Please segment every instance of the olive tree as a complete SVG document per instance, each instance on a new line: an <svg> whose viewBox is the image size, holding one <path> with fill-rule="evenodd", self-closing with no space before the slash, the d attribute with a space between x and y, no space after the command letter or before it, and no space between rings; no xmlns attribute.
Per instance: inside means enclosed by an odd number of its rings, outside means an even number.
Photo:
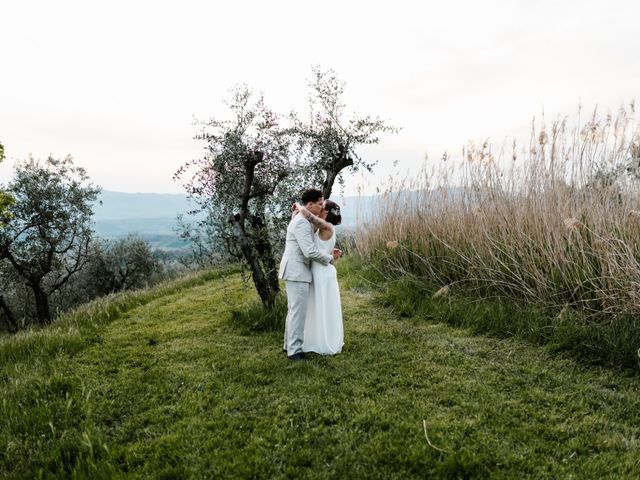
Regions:
<svg viewBox="0 0 640 480"><path fill-rule="evenodd" d="M371 173L376 162L363 159L358 152L359 146L379 143L381 133L397 133L399 128L389 125L378 117L355 114L348 116L345 111L346 105L343 100L345 83L340 81L333 70L324 71L319 67L313 67L313 77L309 83L310 91L308 120L303 122L295 112L291 115L294 126L293 130L297 136L299 152L305 160L305 167L316 183L321 184L325 199L330 197L336 180L343 182L343 171L356 174L362 167Z"/></svg>
<svg viewBox="0 0 640 480"><path fill-rule="evenodd" d="M0 231L0 261L31 290L34 299L36 321L40 324L50 323L52 319L49 303L50 296L68 282L69 278L82 269L88 259L88 249L92 231L92 208L100 189L91 184L84 169L74 166L70 156L60 160L49 157L44 163L30 158L16 166L14 177L7 187L15 202L9 209L11 219Z"/></svg>
<svg viewBox="0 0 640 480"><path fill-rule="evenodd" d="M19 322L11 304L15 304L17 284L17 279L11 270L4 263L0 261L0 329L5 329L13 333L17 332L19 328Z"/></svg>
<svg viewBox="0 0 640 480"><path fill-rule="evenodd" d="M11 286L9 279L10 272L0 263L0 318L2 318L10 331L15 332L17 329L17 324L14 315L5 298L5 292L9 290ZM5 226L9 219L8 211L10 206L13 204L13 198L4 191L0 189L0 230ZM4 146L0 142L0 163L5 159Z"/></svg>
<svg viewBox="0 0 640 480"><path fill-rule="evenodd" d="M249 268L258 293L264 305L271 309L279 292L279 285L273 239L281 237L292 195L292 179L296 170L291 161L292 135L280 126L278 116L266 107L263 96L259 96L254 101L254 94L245 84L232 89L230 98L226 103L231 113L229 120L212 119L201 123L202 131L195 138L205 143L205 155L184 165L175 175L176 179L186 179L185 188L189 196L194 199L216 227L218 236L231 254L244 260Z"/></svg>
<svg viewBox="0 0 640 480"><path fill-rule="evenodd" d="M155 278L161 275L162 267L159 260L153 256L150 243L136 235L131 234L123 238L112 240L105 240L94 243L90 261L85 272L92 278L87 280L87 284L92 285L95 290L93 297L115 292L143 288L149 286Z"/></svg>
<svg viewBox="0 0 640 480"><path fill-rule="evenodd" d="M185 189L207 215L205 221L210 228L208 233L215 235L231 254L244 259L252 273L254 284L265 307L271 309L279 292L275 251L282 241L290 215L290 207L305 187L321 184L326 199L330 197L334 183L345 169L355 172L361 167L371 171L375 163L363 160L356 152L357 146L379 142L379 133L398 131L395 127L388 126L382 120L356 116L346 120L342 98L344 87L332 71L323 72L316 67L311 85L309 121L303 123L295 112L290 115L291 125L281 126L281 118L266 107L262 96L252 102L252 92L246 85L234 88L227 104L231 111L231 119L224 121L213 119L202 123L202 133L195 138L206 143L205 156L187 163L174 175L177 180L186 177Z"/></svg>
<svg viewBox="0 0 640 480"><path fill-rule="evenodd" d="M9 209L14 201L13 197L3 190L0 190L0 228L2 228L10 218L9 215ZM0 142L0 163L5 159L4 146ZM1 296L0 299L1 302Z"/></svg>
<svg viewBox="0 0 640 480"><path fill-rule="evenodd" d="M221 231L224 230L224 221L221 228L219 216L215 208L211 204L202 211L199 211L194 214L203 214L193 221L189 221L187 217L183 214L177 216L177 230L179 237L183 240L188 242L188 252L183 254L179 258L179 262L184 266L188 268L205 268L222 263L230 259L228 250L224 244L219 241L221 237Z"/></svg>

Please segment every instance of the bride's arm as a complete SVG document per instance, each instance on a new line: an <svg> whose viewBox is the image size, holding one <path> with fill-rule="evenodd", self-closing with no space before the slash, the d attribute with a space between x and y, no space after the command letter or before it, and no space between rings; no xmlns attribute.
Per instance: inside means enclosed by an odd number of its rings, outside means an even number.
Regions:
<svg viewBox="0 0 640 480"><path fill-rule="evenodd" d="M317 216L312 214L307 208L302 205L296 204L296 208L308 221L321 230L333 230L333 226L329 223Z"/></svg>

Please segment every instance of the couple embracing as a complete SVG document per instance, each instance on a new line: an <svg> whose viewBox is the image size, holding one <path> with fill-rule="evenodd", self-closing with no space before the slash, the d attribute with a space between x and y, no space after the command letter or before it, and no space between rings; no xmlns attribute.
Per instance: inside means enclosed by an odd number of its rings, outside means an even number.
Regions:
<svg viewBox="0 0 640 480"><path fill-rule="evenodd" d="M342 255L341 251L335 247L336 239L335 226L341 223L340 207L334 202L323 198L323 192L317 189L307 189L301 196L301 203L293 206L292 218L287 229L285 250L280 264L279 277L285 281L287 295L288 307L284 336L284 350L291 360L304 360L304 352L313 352L328 355L339 353L343 345L343 329L341 305L335 263Z"/></svg>

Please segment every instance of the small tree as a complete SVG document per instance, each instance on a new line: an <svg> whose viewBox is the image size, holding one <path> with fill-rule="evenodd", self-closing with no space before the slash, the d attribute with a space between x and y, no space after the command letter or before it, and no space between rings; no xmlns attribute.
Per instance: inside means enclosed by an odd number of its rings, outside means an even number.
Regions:
<svg viewBox="0 0 640 480"><path fill-rule="evenodd" d="M0 190L0 229L10 220L9 209L14 202L13 197L2 190ZM4 146L0 142L0 163L5 159Z"/></svg>
<svg viewBox="0 0 640 480"><path fill-rule="evenodd" d="M189 247L189 251L179 257L179 262L187 268L207 268L231 259L228 250L224 244L220 242L222 228L219 223L219 216L211 204L203 212L189 212L194 214L203 213L203 217L198 219L193 222L188 221L183 214L178 215L177 220L178 224L176 229L178 234L181 239L188 242Z"/></svg>
<svg viewBox="0 0 640 480"><path fill-rule="evenodd" d="M8 186L9 193L15 198L15 202L10 208L11 220L0 232L0 258L31 290L34 298L37 322L41 324L51 323L52 318L49 305L49 296L61 288L88 260L88 249L91 233L92 204L96 199L100 189L89 183L85 170L74 166L70 157L60 160L49 157L44 164L30 158L16 167L14 179Z"/></svg>
<svg viewBox="0 0 640 480"><path fill-rule="evenodd" d="M95 289L94 296L99 296L115 292L142 288L150 285L155 278L161 273L162 267L160 263L154 256L149 243L136 235L128 235L127 237L110 241L103 241L95 243L90 262L87 266L87 273L93 279L88 281Z"/></svg>
<svg viewBox="0 0 640 480"><path fill-rule="evenodd" d="M206 142L206 153L203 158L194 160L181 167L175 175L176 179L184 177L191 169L196 170L184 185L188 195L196 201L202 210L212 215L212 222L218 229L217 233L231 254L244 259L250 270L258 293L264 305L270 309L274 305L279 289L276 261L272 246L273 238L279 238L286 223L284 212L289 212L289 202L293 195L291 189L295 170L290 161L291 134L280 128L277 116L266 107L262 96L252 103L252 92L245 84L232 89L231 98L227 103L233 118L227 121L210 120L202 123L202 132L194 138Z"/></svg>
<svg viewBox="0 0 640 480"><path fill-rule="evenodd" d="M9 272L3 271L1 263L0 265L0 318L2 318L8 327L10 331L15 332L17 329L17 324L13 314L5 298L4 293L8 287L7 277ZM5 192L0 189L0 229L4 227L9 219L8 215L7 215L9 207L13 204L13 198ZM0 142L0 163L4 160L5 156L4 151L4 146Z"/></svg>
<svg viewBox="0 0 640 480"><path fill-rule="evenodd" d="M308 170L316 184L321 184L325 199L330 197L336 180L343 185L342 173L345 169L354 174L362 168L372 172L376 162L365 161L357 152L357 148L362 145L379 143L379 135L383 133L397 133L399 128L388 125L382 119L354 114L346 119L344 102L342 99L345 83L339 80L333 70L324 71L318 67L313 67L314 78L309 83L311 91L309 98L309 120L303 123L296 114L291 114L294 125L294 131L297 135L299 148Z"/></svg>

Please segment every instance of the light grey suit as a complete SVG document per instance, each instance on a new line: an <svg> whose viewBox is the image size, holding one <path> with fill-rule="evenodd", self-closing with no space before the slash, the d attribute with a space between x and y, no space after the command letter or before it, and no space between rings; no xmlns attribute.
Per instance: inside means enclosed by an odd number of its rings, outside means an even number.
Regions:
<svg viewBox="0 0 640 480"><path fill-rule="evenodd" d="M309 285L312 281L311 261L316 261L325 265L329 264L333 257L318 250L313 238L314 231L312 226L302 214L298 214L292 219L287 228L285 248L279 270L279 278L285 280L288 304L288 310L284 335L284 344L288 355L290 356L302 351Z"/></svg>

